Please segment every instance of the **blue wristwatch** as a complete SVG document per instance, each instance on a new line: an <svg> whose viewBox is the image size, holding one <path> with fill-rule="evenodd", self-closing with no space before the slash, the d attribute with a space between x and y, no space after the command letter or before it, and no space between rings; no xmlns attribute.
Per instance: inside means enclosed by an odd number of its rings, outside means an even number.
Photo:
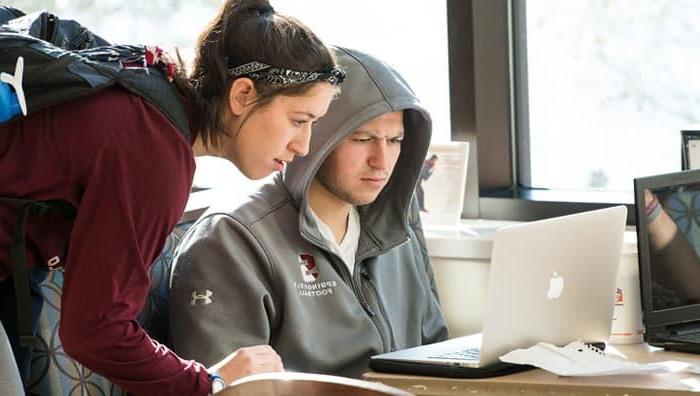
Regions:
<svg viewBox="0 0 700 396"><path fill-rule="evenodd" d="M225 380L217 373L219 372L211 372L210 374L209 372L209 377L212 383L211 395L212 394L213 395L219 392L224 389L227 385Z"/></svg>

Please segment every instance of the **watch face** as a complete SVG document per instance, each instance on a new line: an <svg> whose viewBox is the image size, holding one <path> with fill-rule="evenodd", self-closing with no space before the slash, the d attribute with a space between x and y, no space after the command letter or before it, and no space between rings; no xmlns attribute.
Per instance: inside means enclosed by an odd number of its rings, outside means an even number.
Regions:
<svg viewBox="0 0 700 396"><path fill-rule="evenodd" d="M212 380L212 393L216 393L222 390L226 387L226 383L225 382L222 378L218 376L214 376Z"/></svg>

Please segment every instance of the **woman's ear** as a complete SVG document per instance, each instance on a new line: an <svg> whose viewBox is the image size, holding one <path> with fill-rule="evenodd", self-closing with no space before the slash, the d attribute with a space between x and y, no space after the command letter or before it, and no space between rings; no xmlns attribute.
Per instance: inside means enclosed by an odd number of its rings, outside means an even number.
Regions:
<svg viewBox="0 0 700 396"><path fill-rule="evenodd" d="M231 85L228 98L229 107L233 115L238 116L244 114L247 110L246 108L253 102L257 94L254 84L252 80L244 77L236 79Z"/></svg>

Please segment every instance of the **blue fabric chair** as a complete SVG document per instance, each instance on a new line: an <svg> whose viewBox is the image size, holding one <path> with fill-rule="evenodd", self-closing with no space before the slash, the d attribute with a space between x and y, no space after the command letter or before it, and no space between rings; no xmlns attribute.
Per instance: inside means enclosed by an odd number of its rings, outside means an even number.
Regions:
<svg viewBox="0 0 700 396"><path fill-rule="evenodd" d="M152 267L150 272L151 280L151 288L145 305L138 319L141 324L148 332L151 337L166 345L170 346L170 336L168 331L169 313L169 308L168 304L169 298L169 282L175 250L185 233L195 221L179 224L170 235L161 254Z"/></svg>

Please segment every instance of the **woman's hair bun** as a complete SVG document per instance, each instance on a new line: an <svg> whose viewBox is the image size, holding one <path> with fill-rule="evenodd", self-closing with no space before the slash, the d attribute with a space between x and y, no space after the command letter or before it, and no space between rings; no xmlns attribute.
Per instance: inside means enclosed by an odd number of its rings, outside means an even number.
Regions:
<svg viewBox="0 0 700 396"><path fill-rule="evenodd" d="M248 1L244 0L239 2L239 7L241 7L241 14L250 14L262 16L267 16L275 13L274 9L267 0L250 0Z"/></svg>

